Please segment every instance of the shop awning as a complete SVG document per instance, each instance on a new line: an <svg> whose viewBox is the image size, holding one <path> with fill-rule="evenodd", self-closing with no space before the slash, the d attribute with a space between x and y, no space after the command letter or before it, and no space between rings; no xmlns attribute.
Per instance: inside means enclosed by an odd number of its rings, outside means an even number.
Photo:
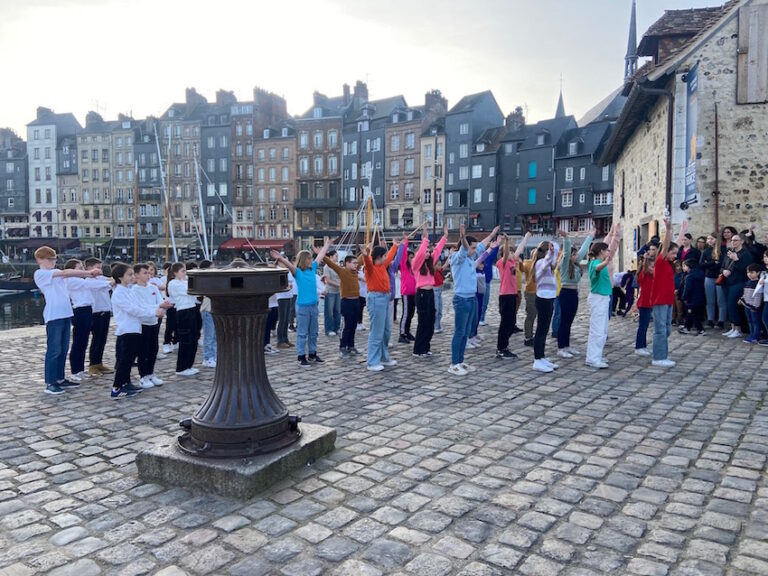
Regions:
<svg viewBox="0 0 768 576"><path fill-rule="evenodd" d="M177 249L188 249L197 245L197 238L175 238L175 244ZM147 248L154 249L165 249L166 247L166 238L159 238L147 244ZM172 248L173 244L169 238L167 244L168 248Z"/></svg>
<svg viewBox="0 0 768 576"><path fill-rule="evenodd" d="M42 246L48 246L60 251L72 249L80 247L80 239L74 239L42 238L30 238L19 244L19 248L36 249Z"/></svg>
<svg viewBox="0 0 768 576"><path fill-rule="evenodd" d="M266 239L232 238L230 238L224 242L219 246L219 250L248 250L252 248L263 249L282 249L291 240Z"/></svg>

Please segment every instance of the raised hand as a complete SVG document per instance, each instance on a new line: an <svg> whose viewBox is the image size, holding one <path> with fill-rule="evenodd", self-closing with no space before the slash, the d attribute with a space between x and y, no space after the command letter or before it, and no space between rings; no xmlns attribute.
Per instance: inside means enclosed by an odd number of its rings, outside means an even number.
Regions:
<svg viewBox="0 0 768 576"><path fill-rule="evenodd" d="M462 223L460 226L460 236L462 237L466 236L466 225Z"/></svg>
<svg viewBox="0 0 768 576"><path fill-rule="evenodd" d="M314 246L312 246L311 250L315 255L319 254L320 250L318 247Z"/></svg>
<svg viewBox="0 0 768 576"><path fill-rule="evenodd" d="M491 233L492 236L496 236L500 230L500 226L498 225L496 226L495 226Z"/></svg>
<svg viewBox="0 0 768 576"><path fill-rule="evenodd" d="M270 256L275 260L280 260L281 256L280 257L280 253L273 249L271 250L270 251Z"/></svg>
<svg viewBox="0 0 768 576"><path fill-rule="evenodd" d="M444 223L443 228L443 234L446 238L448 235L449 231L447 223Z"/></svg>
<svg viewBox="0 0 768 576"><path fill-rule="evenodd" d="M563 238L568 236L568 233L565 231L561 229L558 229L558 235Z"/></svg>
<svg viewBox="0 0 768 576"><path fill-rule="evenodd" d="M597 234L597 230L596 227L593 226L589 231L589 236L592 236L590 237L595 238Z"/></svg>
<svg viewBox="0 0 768 576"><path fill-rule="evenodd" d="M688 230L688 222L686 218L682 223L681 226L681 234L685 234Z"/></svg>

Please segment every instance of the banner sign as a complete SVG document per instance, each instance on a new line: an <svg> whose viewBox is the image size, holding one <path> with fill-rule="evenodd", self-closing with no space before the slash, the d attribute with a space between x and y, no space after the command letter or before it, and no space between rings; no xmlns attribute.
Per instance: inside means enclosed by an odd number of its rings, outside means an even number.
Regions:
<svg viewBox="0 0 768 576"><path fill-rule="evenodd" d="M687 73L686 124L686 158L685 181L685 201L689 201L696 196L697 192L696 181L696 150L698 111L697 89L698 85L698 63Z"/></svg>

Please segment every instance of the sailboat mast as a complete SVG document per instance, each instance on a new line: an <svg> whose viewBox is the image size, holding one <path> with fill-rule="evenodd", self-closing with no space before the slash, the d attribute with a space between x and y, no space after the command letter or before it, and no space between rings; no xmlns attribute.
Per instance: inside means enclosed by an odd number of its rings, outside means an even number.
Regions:
<svg viewBox="0 0 768 576"><path fill-rule="evenodd" d="M197 144L194 148L195 176L198 195L203 241L203 250L206 259L210 260L210 254L208 248L207 230L205 220L205 208L203 201L199 171L199 167L197 155Z"/></svg>
<svg viewBox="0 0 768 576"><path fill-rule="evenodd" d="M134 241L133 258L135 262L139 262L138 241L138 205L139 188L138 185L138 161L135 159L134 166Z"/></svg>

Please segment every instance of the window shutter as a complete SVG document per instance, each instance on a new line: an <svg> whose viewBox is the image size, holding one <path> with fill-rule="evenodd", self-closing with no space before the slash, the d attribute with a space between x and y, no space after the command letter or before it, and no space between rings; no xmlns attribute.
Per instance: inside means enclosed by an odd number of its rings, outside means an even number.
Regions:
<svg viewBox="0 0 768 576"><path fill-rule="evenodd" d="M768 102L768 2L745 6L739 9L738 60L737 103L742 104L759 103Z"/></svg>

